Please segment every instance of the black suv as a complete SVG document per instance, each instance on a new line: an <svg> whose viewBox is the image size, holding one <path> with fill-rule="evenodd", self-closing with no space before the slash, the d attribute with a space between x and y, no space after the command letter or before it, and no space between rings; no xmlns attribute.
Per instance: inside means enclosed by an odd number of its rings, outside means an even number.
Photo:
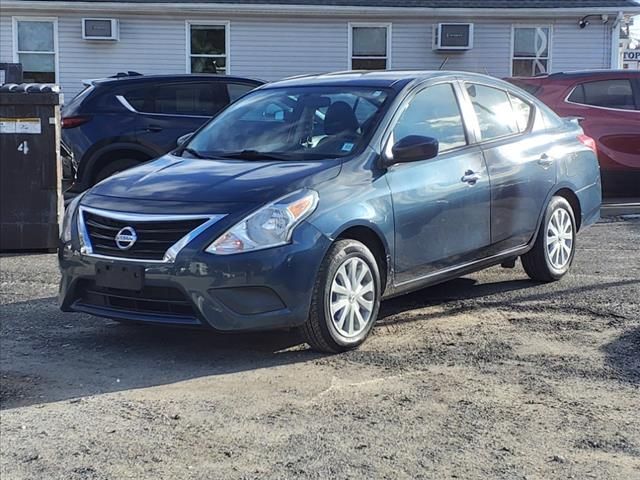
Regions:
<svg viewBox="0 0 640 480"><path fill-rule="evenodd" d="M132 71L104 79L94 80L62 110L62 141L72 149L76 180L70 191L71 196L84 190L115 173L161 155L175 148L180 137L194 131L231 102L264 83L256 80L222 75L142 75Z"/></svg>

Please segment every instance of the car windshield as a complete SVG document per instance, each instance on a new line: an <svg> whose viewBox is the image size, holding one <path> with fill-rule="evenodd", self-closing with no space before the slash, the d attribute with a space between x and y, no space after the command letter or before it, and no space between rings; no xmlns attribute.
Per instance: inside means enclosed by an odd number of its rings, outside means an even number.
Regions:
<svg viewBox="0 0 640 480"><path fill-rule="evenodd" d="M327 87L298 87L259 90L244 97L226 109L209 123L190 140L183 150L183 154L199 158L229 158L245 160L306 160L336 158L350 155L363 148L378 121L389 96L388 91L379 88Z"/></svg>

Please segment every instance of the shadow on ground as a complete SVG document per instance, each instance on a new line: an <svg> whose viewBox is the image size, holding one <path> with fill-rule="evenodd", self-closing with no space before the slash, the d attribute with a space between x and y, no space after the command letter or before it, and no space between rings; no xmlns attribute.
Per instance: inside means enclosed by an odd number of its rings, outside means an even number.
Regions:
<svg viewBox="0 0 640 480"><path fill-rule="evenodd" d="M486 283L480 283L475 279L467 277L462 277L440 284L385 301L381 307L379 318L382 323L398 323L397 317L389 321L389 317L416 309L421 308L483 297L536 287L538 284L529 280L515 280Z"/></svg>
<svg viewBox="0 0 640 480"><path fill-rule="evenodd" d="M225 335L207 331L121 324L86 315L59 312L54 297L2 306L0 409L51 402L103 393L168 384L192 379L313 361L322 356L307 349L296 331L287 331ZM483 309L513 301L490 296L518 290L526 292L515 301L543 298L548 294L537 290L538 284L524 280L481 283L469 278L461 278L384 302L381 311L380 324L399 323L404 321L398 314L431 305L454 303L480 297L489 297L481 303ZM621 354L627 355L638 344L638 331L608 347L611 362L619 362ZM622 362L621 368L631 367L626 374L637 380L638 367L637 363ZM614 282L609 284L581 288L586 289L625 284L629 282Z"/></svg>
<svg viewBox="0 0 640 480"><path fill-rule="evenodd" d="M4 305L1 345L2 367L0 381L0 409L32 404L45 403L96 394L172 383L200 377L225 374L313 360L320 356L300 346L302 341L295 332L271 332L228 335L202 330L123 324L82 314L60 313L54 298ZM11 328L10 323L20 323L21 328Z"/></svg>
<svg viewBox="0 0 640 480"><path fill-rule="evenodd" d="M172 383L201 377L274 367L318 359L322 356L307 349L296 331L287 331L235 334L220 334L208 331L122 324L82 314L70 314L59 311L54 298L3 305L2 346L2 367L0 387L0 409L26 405L44 403L97 394ZM529 281L499 282L478 287L475 280L462 278L383 303L381 318L423 306L533 286Z"/></svg>
<svg viewBox="0 0 640 480"><path fill-rule="evenodd" d="M627 331L613 341L603 347L603 350L606 355L606 362L608 366L612 368L620 379L637 385L640 384L640 325Z"/></svg>
<svg viewBox="0 0 640 480"><path fill-rule="evenodd" d="M529 280L510 280L486 283L480 283L474 279L466 277L462 277L399 297L384 302L381 308L379 319L379 324L394 324L417 321L423 321L433 317L442 317L442 312L438 311L417 316L398 316L412 310L426 307L447 304L453 304L456 308L449 310L454 314L457 310L463 311L467 308L464 301L476 299L482 299L481 303L474 304L474 308L490 309L495 308L513 308L515 304L519 307L528 302L548 302L550 294L544 283L539 283ZM640 285L640 280L631 279L578 286L567 286L553 292L554 297L564 296L573 296L577 298L590 292L634 285ZM574 304L569 307L574 312L583 311L588 314L626 318L611 311L598 311L590 308ZM515 296L500 297L502 294L516 291L523 291ZM545 308L554 309L549 303L545 303Z"/></svg>

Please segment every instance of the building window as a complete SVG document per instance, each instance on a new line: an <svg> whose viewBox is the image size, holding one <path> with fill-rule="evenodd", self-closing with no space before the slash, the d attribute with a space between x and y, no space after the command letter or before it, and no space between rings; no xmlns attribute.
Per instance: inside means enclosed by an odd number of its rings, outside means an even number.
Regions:
<svg viewBox="0 0 640 480"><path fill-rule="evenodd" d="M384 70L390 68L390 56L391 24L350 24L349 28L350 52L350 68L354 70Z"/></svg>
<svg viewBox="0 0 640 480"><path fill-rule="evenodd" d="M551 35L551 28L548 26L528 26L524 27L514 27L513 32L513 47L512 70L512 76L520 76L529 77L547 73L549 72L550 53L551 47L550 43Z"/></svg>
<svg viewBox="0 0 640 480"><path fill-rule="evenodd" d="M56 19L48 19L34 18L30 19L20 18L14 18L13 28L14 34L14 61L22 65L24 82L31 83L56 83L56 72L57 28Z"/></svg>
<svg viewBox="0 0 640 480"><path fill-rule="evenodd" d="M224 23L208 24L187 22L187 46L188 50L187 69L187 73L217 73L224 74L228 73L229 23Z"/></svg>

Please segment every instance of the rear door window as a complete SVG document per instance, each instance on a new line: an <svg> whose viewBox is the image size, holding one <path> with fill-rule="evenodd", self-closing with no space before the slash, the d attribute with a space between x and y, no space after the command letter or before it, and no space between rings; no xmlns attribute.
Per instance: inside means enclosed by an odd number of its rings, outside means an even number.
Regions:
<svg viewBox="0 0 640 480"><path fill-rule="evenodd" d="M533 109L532 105L526 101L515 95L510 93L509 95L511 100L512 107L514 112L517 126L520 133L524 132L528 127L532 119Z"/></svg>
<svg viewBox="0 0 640 480"><path fill-rule="evenodd" d="M627 79L613 79L611 80L606 80L587 82L577 85L567 99L570 102L587 105L626 110L635 110L639 108L635 103L631 81Z"/></svg>
<svg viewBox="0 0 640 480"><path fill-rule="evenodd" d="M152 100L151 92L155 90L155 85L147 85L149 86L135 88L125 91L122 95L131 106L133 108L138 112L153 113L154 106Z"/></svg>
<svg viewBox="0 0 640 480"><path fill-rule="evenodd" d="M195 116L212 116L217 113L229 103L228 96L224 83L220 82L212 82L210 83L197 83L175 84L163 85L157 88L153 95L155 106L155 113Z"/></svg>
<svg viewBox="0 0 640 480"><path fill-rule="evenodd" d="M467 84L466 88L474 109L480 128L481 140L490 140L517 133L520 131L509 96L506 91L500 89L478 84Z"/></svg>
<svg viewBox="0 0 640 480"><path fill-rule="evenodd" d="M226 86L223 82L202 82L200 83L156 84L130 90L124 96L131 106L136 110L143 113L190 116L197 116L210 117L217 113L229 103L229 96Z"/></svg>

